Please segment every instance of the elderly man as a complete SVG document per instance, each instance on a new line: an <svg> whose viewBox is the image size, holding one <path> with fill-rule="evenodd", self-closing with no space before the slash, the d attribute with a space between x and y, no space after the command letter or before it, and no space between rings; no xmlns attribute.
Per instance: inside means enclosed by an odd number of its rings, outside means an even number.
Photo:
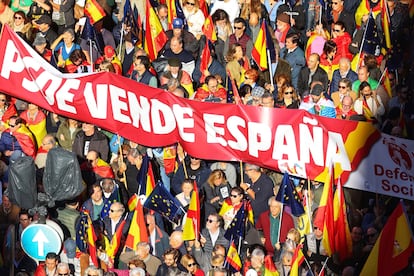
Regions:
<svg viewBox="0 0 414 276"><path fill-rule="evenodd" d="M81 165L82 177L85 182L89 185L91 185L96 182L104 178L114 178L114 174L110 165L100 158L98 152L94 150L90 150L86 155L86 159Z"/></svg>
<svg viewBox="0 0 414 276"><path fill-rule="evenodd" d="M265 246L267 251L269 255L274 255L276 250L279 251L281 248L281 243L285 242L289 230L294 227L294 222L292 216L284 210L282 214L281 213L282 203L276 200L275 197L271 197L268 201L269 210L266 211L261 214L256 224L256 229L263 231L263 233L265 240ZM280 235L279 232L279 227L280 229Z"/></svg>
<svg viewBox="0 0 414 276"><path fill-rule="evenodd" d="M351 68L351 62L348 58L344 57L339 60L339 68L334 71L333 74L330 86L330 93L332 93L339 90L339 83L342 79L346 78L350 80L352 82L351 83L357 80L358 76L356 72L354 72Z"/></svg>
<svg viewBox="0 0 414 276"><path fill-rule="evenodd" d="M351 96L346 95L346 96L343 97L341 104L336 107L336 111L337 115L336 118L339 119L344 119L348 120L351 119L351 116L358 115L358 114L353 108L353 104L354 102Z"/></svg>
<svg viewBox="0 0 414 276"><path fill-rule="evenodd" d="M152 249L152 254L160 259L167 248L168 249L170 245L169 244L169 235L158 226L157 227L155 217L152 213L147 213L145 216L148 231L149 235L149 241L151 245Z"/></svg>
<svg viewBox="0 0 414 276"><path fill-rule="evenodd" d="M140 260L144 261L146 268L147 273L151 276L155 276L160 265L161 265L161 261L156 257L151 254L150 253L150 244L146 242L140 242L137 244L137 248L135 251L131 251L123 253L120 256L120 261L124 263L124 264L128 264L130 260L136 257Z"/></svg>
<svg viewBox="0 0 414 276"><path fill-rule="evenodd" d="M260 167L256 165L247 163L245 165L244 171L248 178L248 181L239 185L244 191L247 195L251 201L251 205L253 210L254 220L257 221L260 215L267 210L267 201L269 197L274 196L273 190L274 184L270 178L266 174L262 173Z"/></svg>
<svg viewBox="0 0 414 276"><path fill-rule="evenodd" d="M61 262L62 263L58 263L57 268L57 275L62 276L69 276L73 274L70 272L69 265L67 263Z"/></svg>
<svg viewBox="0 0 414 276"><path fill-rule="evenodd" d="M124 218L125 207L124 207L122 203L118 202L111 203L109 215L103 219L104 229L104 233L106 237L107 235L108 240L111 240L121 223ZM128 232L129 224L128 219L122 230L123 235L126 235Z"/></svg>
<svg viewBox="0 0 414 276"><path fill-rule="evenodd" d="M56 140L54 136L50 134L47 134L42 140L42 144L37 153L35 160L35 165L40 169L45 167L46 163L47 155L48 151L56 146Z"/></svg>

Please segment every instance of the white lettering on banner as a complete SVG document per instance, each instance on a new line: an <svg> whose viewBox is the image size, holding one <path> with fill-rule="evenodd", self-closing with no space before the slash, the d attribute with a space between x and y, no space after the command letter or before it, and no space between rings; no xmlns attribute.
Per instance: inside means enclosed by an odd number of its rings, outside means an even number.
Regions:
<svg viewBox="0 0 414 276"><path fill-rule="evenodd" d="M151 119L153 126L153 132L156 134L169 134L174 131L176 127L176 123L173 111L172 110L169 106L155 99L151 99L152 106L151 111Z"/></svg>
<svg viewBox="0 0 414 276"><path fill-rule="evenodd" d="M149 114L150 110L150 105L148 100L146 97L140 96L140 100L139 102L135 94L131 92L128 92L128 98L130 114L132 117L132 125L137 128L139 128L139 122L140 122L143 130L147 132L151 132L150 118Z"/></svg>
<svg viewBox="0 0 414 276"><path fill-rule="evenodd" d="M84 93L85 101L87 105L89 112L93 118L102 119L107 119L107 108L108 86L105 84L96 84L96 94L93 89L93 84L89 82L85 83ZM97 95L95 99L95 94Z"/></svg>
<svg viewBox="0 0 414 276"><path fill-rule="evenodd" d="M237 116L230 116L227 121L227 126L230 133L236 140L230 140L228 141L228 145L233 149L245 152L248 146L247 140L240 130L239 127L244 128L246 127L246 122L241 117Z"/></svg>
<svg viewBox="0 0 414 276"><path fill-rule="evenodd" d="M205 125L205 130L207 134L207 143L217 143L223 146L228 146L226 141L223 137L219 137L225 135L225 131L224 127L219 127L218 124L223 125L225 120L225 119L223 115L213 114L203 114L203 118Z"/></svg>
<svg viewBox="0 0 414 276"><path fill-rule="evenodd" d="M128 105L126 99L126 91L123 89L119 87L112 85L111 84L109 90L110 88L111 105L114 119L120 122L125 123L131 123L131 118L123 113L122 111L128 112Z"/></svg>
<svg viewBox="0 0 414 276"><path fill-rule="evenodd" d="M297 150L295 136L294 131L292 126L288 125L279 125L277 127L274 142L274 148L278 150L273 150L272 158L276 160L283 160L285 159L292 160L292 162L299 160Z"/></svg>
<svg viewBox="0 0 414 276"><path fill-rule="evenodd" d="M193 109L186 107L182 107L178 104L174 104L173 106L173 110L175 117L177 121L177 124L180 136L183 140L190 143L195 142L195 134L193 133L185 132L185 128L192 129L194 128L194 119L192 118L193 114ZM189 115L186 118L185 115Z"/></svg>

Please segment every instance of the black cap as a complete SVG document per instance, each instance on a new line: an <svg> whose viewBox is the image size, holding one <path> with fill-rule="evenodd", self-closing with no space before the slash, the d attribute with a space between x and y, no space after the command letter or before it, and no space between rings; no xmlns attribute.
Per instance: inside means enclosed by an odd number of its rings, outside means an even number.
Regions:
<svg viewBox="0 0 414 276"><path fill-rule="evenodd" d="M51 25L52 21L51 17L47 15L42 15L39 19L35 21L37 25L38 24L41 24L45 23L49 25Z"/></svg>

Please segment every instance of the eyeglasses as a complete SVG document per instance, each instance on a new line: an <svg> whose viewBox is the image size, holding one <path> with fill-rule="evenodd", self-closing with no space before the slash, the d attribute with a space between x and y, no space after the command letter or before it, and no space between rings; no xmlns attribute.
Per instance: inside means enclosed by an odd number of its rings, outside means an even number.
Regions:
<svg viewBox="0 0 414 276"><path fill-rule="evenodd" d="M211 223L216 222L216 221L209 219L207 219L206 222Z"/></svg>
<svg viewBox="0 0 414 276"><path fill-rule="evenodd" d="M190 267L198 265L195 263L189 263L187 266Z"/></svg>
<svg viewBox="0 0 414 276"><path fill-rule="evenodd" d="M22 17L18 16L14 16L14 19L20 19L18 20L24 19Z"/></svg>
<svg viewBox="0 0 414 276"><path fill-rule="evenodd" d="M348 87L344 86L339 86L340 89L346 89Z"/></svg>
<svg viewBox="0 0 414 276"><path fill-rule="evenodd" d="M187 2L186 4L188 5L195 6L195 3Z"/></svg>
<svg viewBox="0 0 414 276"><path fill-rule="evenodd" d="M197 160L199 160L199 158L195 157L190 157L190 159Z"/></svg>
<svg viewBox="0 0 414 276"><path fill-rule="evenodd" d="M295 93L292 91L287 91L283 93L286 95Z"/></svg>
<svg viewBox="0 0 414 276"><path fill-rule="evenodd" d="M120 210L116 210L110 209L110 212L114 213L112 212L118 212Z"/></svg>
<svg viewBox="0 0 414 276"><path fill-rule="evenodd" d="M13 125L9 124L9 127L16 127L16 125Z"/></svg>
<svg viewBox="0 0 414 276"><path fill-rule="evenodd" d="M96 160L87 159L88 164L89 163L92 163Z"/></svg>
<svg viewBox="0 0 414 276"><path fill-rule="evenodd" d="M70 274L68 273L58 273L59 276L67 276Z"/></svg>
<svg viewBox="0 0 414 276"><path fill-rule="evenodd" d="M231 194L231 197L236 198L240 195L238 194Z"/></svg>
<svg viewBox="0 0 414 276"><path fill-rule="evenodd" d="M239 30L243 29L243 27L236 27L235 25L234 29L238 29Z"/></svg>
<svg viewBox="0 0 414 276"><path fill-rule="evenodd" d="M332 5L336 5L340 3L337 2L332 2Z"/></svg>
<svg viewBox="0 0 414 276"><path fill-rule="evenodd" d="M337 32L341 32L341 30L335 29L332 31Z"/></svg>
<svg viewBox="0 0 414 276"><path fill-rule="evenodd" d="M377 233L375 233L367 235L368 238L372 238L376 236Z"/></svg>

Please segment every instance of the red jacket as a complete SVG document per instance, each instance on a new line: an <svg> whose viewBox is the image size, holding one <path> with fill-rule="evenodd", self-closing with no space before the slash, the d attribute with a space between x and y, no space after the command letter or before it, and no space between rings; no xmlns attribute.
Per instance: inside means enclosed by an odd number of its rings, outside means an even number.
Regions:
<svg viewBox="0 0 414 276"><path fill-rule="evenodd" d="M338 58L345 57L352 61L353 57L353 56L350 52L348 46L352 43L352 39L350 35L346 32L345 32L343 36L340 36L336 38L332 39L337 45L337 50L335 58Z"/></svg>
<svg viewBox="0 0 414 276"><path fill-rule="evenodd" d="M197 91L194 97L195 100L203 101L211 95L211 96L222 99L223 100L227 100L227 93L225 89L221 86L219 86L216 92L212 93L209 90L206 84L203 84L203 86L197 89Z"/></svg>
<svg viewBox="0 0 414 276"><path fill-rule="evenodd" d="M273 255L274 253L274 247L271 242L270 223L270 210L267 210L260 215L258 220L256 224L256 229L264 231L263 232L263 233L265 240L265 247L269 255ZM288 231L292 228L294 228L294 222L292 216L288 213L287 212L283 211L282 221L279 239L281 243L285 242L286 240L287 235Z"/></svg>

